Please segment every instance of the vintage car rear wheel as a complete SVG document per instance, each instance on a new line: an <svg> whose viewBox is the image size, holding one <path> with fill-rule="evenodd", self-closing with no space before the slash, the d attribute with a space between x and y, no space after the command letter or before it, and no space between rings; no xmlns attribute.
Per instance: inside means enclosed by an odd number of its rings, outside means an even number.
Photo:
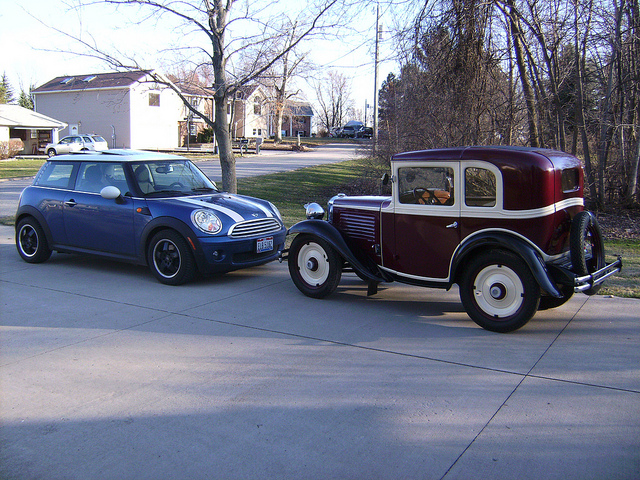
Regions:
<svg viewBox="0 0 640 480"><path fill-rule="evenodd" d="M154 235L148 247L148 262L150 269L156 278L162 283L170 285L179 285L187 282L193 279L196 270L193 256L189 250L187 243L180 234L172 230L167 230L161 231Z"/></svg>
<svg viewBox="0 0 640 480"><path fill-rule="evenodd" d="M298 289L307 296L315 298L324 298L335 291L341 279L343 260L333 247L323 239L307 234L300 234L294 238L289 251L288 266L292 280Z"/></svg>
<svg viewBox="0 0 640 480"><path fill-rule="evenodd" d="M574 272L579 276L583 276L588 275L596 271L605 266L605 261L604 244L600 228L595 215L587 211L581 211L573 219L570 234L570 251L572 264ZM588 295L594 295L599 291L602 285L597 285L584 292Z"/></svg>
<svg viewBox="0 0 640 480"><path fill-rule="evenodd" d="M524 261L513 253L503 250L490 250L482 253L473 258L466 267L460 286L460 297L465 309L472 320L485 329L496 332L505 333L521 328L531 319L538 309L540 297L540 288L532 273Z"/></svg>
<svg viewBox="0 0 640 480"><path fill-rule="evenodd" d="M16 245L19 253L23 260L29 263L41 263L50 258L52 252L48 245L44 231L36 219L32 217L26 217L18 223L16 238Z"/></svg>

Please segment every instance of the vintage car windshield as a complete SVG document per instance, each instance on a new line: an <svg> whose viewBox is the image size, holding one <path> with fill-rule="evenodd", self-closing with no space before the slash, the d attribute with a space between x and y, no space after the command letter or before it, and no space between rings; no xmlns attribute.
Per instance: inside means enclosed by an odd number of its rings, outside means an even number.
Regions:
<svg viewBox="0 0 640 480"><path fill-rule="evenodd" d="M157 197L168 196L176 196L188 194L217 192L218 190L214 182L209 179L191 162L187 160L158 160L160 161L137 162L131 164L137 186L144 195Z"/></svg>

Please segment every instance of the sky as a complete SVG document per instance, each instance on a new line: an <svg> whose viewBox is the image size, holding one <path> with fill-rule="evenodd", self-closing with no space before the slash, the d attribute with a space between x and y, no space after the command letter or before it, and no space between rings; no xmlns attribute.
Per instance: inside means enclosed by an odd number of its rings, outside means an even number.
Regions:
<svg viewBox="0 0 640 480"><path fill-rule="evenodd" d="M176 34L170 18L149 20L139 24L146 12L131 6L115 7L103 4L74 9L79 0L0 0L0 74L6 74L17 97L22 89L28 92L30 86L39 86L58 76L89 74L113 71L103 60L71 54L82 50L82 46L63 33L75 36L109 51L118 51L120 55L134 57L147 68L167 70L167 49L173 48L182 35ZM374 47L376 15L374 6L362 8L355 20L357 33L345 37L312 42L304 46L313 62L320 67L320 71L337 70L352 79L352 96L356 109L364 110L365 103L373 106L374 88ZM380 45L378 87L390 71L397 71L392 42L388 33L384 33ZM313 88L304 80L298 80L297 86L309 102L315 103ZM389 25L390 21L382 6L381 23ZM279 8L282 2L274 2Z"/></svg>

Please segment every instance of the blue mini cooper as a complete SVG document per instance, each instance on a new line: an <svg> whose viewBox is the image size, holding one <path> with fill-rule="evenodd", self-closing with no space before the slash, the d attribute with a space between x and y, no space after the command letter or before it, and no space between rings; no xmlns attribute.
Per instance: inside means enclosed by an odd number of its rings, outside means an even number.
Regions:
<svg viewBox="0 0 640 480"><path fill-rule="evenodd" d="M263 264L277 259L284 246L286 231L278 209L268 201L219 191L214 183L189 160L178 156L128 150L110 150L105 152L57 156L49 159L42 167L31 185L22 192L16 216L16 243L19 254L26 262L37 263L46 261L54 250L59 252L94 254L109 258L148 266L159 281L173 286L190 281L196 273L220 273Z"/></svg>

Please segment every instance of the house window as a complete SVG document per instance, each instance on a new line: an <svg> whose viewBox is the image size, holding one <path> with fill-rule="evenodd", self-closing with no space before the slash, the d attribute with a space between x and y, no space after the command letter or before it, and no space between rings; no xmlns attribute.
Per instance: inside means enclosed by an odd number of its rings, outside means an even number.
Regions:
<svg viewBox="0 0 640 480"><path fill-rule="evenodd" d="M149 93L149 106L160 106L160 94L158 93Z"/></svg>
<svg viewBox="0 0 640 480"><path fill-rule="evenodd" d="M255 97L254 104L254 114L259 115L261 114L261 101L260 97Z"/></svg>

